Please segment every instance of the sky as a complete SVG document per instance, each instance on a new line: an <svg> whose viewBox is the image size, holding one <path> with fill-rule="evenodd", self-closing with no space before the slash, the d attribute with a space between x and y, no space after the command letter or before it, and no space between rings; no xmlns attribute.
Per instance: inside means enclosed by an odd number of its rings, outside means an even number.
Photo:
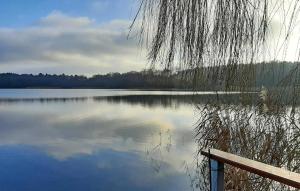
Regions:
<svg viewBox="0 0 300 191"><path fill-rule="evenodd" d="M128 37L129 32L128 29L135 15L138 1L134 0L25 0L11 0L7 1L1 0L0 13L0 72L31 73L83 74L89 76L95 74L101 74L111 72L125 72L135 70L141 70L145 68L147 63L145 54L145 50L140 48L137 37L133 34Z"/></svg>
<svg viewBox="0 0 300 191"><path fill-rule="evenodd" d="M0 9L0 73L12 72L15 73L26 73L75 74L91 76L95 74L102 74L112 72L118 72L139 71L147 68L146 49L141 47L136 36L132 32L128 39L129 30L128 30L137 10L139 0L22 0L0 0L1 4ZM285 42L286 34L283 29L288 29L283 23L286 21L286 13L292 14L292 11L287 11L288 5L294 0L270 0L270 13L273 17L270 27L270 34L267 39L267 47L261 57L271 59L294 61L300 59L300 17L299 19L300 4L296 12L297 18L293 24L293 34L289 35L289 44Z"/></svg>

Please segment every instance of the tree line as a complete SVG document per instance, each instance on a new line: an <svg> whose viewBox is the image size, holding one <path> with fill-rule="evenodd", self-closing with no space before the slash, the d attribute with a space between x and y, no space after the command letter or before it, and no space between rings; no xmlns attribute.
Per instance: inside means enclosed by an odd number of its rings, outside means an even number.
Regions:
<svg viewBox="0 0 300 191"><path fill-rule="evenodd" d="M125 73L111 73L100 75L100 74L89 77L81 75L68 75L62 74L58 75L54 74L43 74L41 73L36 75L30 74L26 74L4 73L0 74L0 88L92 88L115 89L176 89L189 90L193 89L202 90L224 90L224 86L222 83L227 80L232 80L231 83L235 90L246 85L239 83L248 77L240 70L247 71L252 71L256 74L249 86L253 86L253 90L259 89L263 86L268 88L277 87L285 87L292 83L294 85L300 82L300 74L293 72L300 68L300 63L296 62L273 62L263 63L252 65L245 64L239 66L233 70L231 66L220 66L212 68L206 67L191 69L182 71L172 72L168 70L159 71L157 70L146 70L139 72L134 71ZM224 76L224 70L231 70L235 71L231 76ZM293 75L299 76L290 81L290 77Z"/></svg>
<svg viewBox="0 0 300 191"><path fill-rule="evenodd" d="M43 74L41 73L37 75L30 74L26 74L4 73L0 74L0 88L92 88L115 89L175 89L173 88L186 89L192 87L186 85L188 84L183 84L183 79L181 79L177 76L166 71L160 71L146 70L148 71L135 72L135 71L124 73L110 73L102 75L95 75L91 77L87 77L82 75L68 75L62 74L58 75L54 74Z"/></svg>

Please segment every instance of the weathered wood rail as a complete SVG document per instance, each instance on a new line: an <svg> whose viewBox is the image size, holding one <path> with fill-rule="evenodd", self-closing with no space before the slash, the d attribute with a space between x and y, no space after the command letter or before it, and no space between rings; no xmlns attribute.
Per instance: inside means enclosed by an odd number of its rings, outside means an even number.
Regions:
<svg viewBox="0 0 300 191"><path fill-rule="evenodd" d="M211 190L215 191L219 191L224 190L224 164L228 164L241 169L273 180L295 188L300 189L300 174L288 171L284 169L279 168L259 162L245 158L215 149L209 149L200 153L210 159L210 160L211 186Z"/></svg>

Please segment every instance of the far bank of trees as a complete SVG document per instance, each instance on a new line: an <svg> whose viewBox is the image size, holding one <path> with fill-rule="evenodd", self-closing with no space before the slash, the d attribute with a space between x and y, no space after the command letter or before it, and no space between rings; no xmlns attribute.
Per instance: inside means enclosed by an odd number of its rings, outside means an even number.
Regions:
<svg viewBox="0 0 300 191"><path fill-rule="evenodd" d="M135 71L124 73L110 73L102 75L95 75L91 77L87 77L82 75L68 75L62 74L58 75L54 74L53 75L41 73L37 75L30 74L26 74L4 73L0 74L0 88L92 88L115 89L139 89L137 88L146 89L171 89L175 88L186 89L191 88L191 85L184 83L184 79L175 74L171 74L170 72L166 71L156 71L148 70L150 71L135 72Z"/></svg>
<svg viewBox="0 0 300 191"><path fill-rule="evenodd" d="M300 82L300 75L292 73L296 67L300 67L300 63L280 62L271 62L252 65L243 64L234 69L232 75L227 79L222 79L222 73L228 69L225 66L209 68L207 67L187 70L183 71L173 72L166 70L162 71L150 70L138 72L116 73L110 73L102 75L96 75L89 77L78 75L67 75L63 74L59 75L41 74L36 75L30 74L22 74L6 73L0 74L0 88L93 88L116 89L176 89L189 90L193 89L200 90L207 90L211 91L216 90L224 90L224 83L228 80L232 80L230 89L235 90L245 86L245 84L240 84L243 80L247 78L245 71L255 71L256 75L255 76L248 85L252 87L253 90L259 90L263 86L267 88L278 87L286 87L292 84L294 86ZM195 76L195 72L202 73ZM290 78L295 75L299 77ZM193 79L197 76L198 79Z"/></svg>

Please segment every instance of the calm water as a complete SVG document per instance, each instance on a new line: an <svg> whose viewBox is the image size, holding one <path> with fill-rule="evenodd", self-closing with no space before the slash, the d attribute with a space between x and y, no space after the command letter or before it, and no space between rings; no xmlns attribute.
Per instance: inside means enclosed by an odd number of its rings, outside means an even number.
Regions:
<svg viewBox="0 0 300 191"><path fill-rule="evenodd" d="M107 190L190 190L190 181L186 172L186 164L192 164L195 156L196 146L193 137L193 128L196 120L194 107L189 97L181 95L188 94L192 96L192 92L175 92L108 90L0 90L0 191L25 190L35 191L82 190L92 191Z"/></svg>

